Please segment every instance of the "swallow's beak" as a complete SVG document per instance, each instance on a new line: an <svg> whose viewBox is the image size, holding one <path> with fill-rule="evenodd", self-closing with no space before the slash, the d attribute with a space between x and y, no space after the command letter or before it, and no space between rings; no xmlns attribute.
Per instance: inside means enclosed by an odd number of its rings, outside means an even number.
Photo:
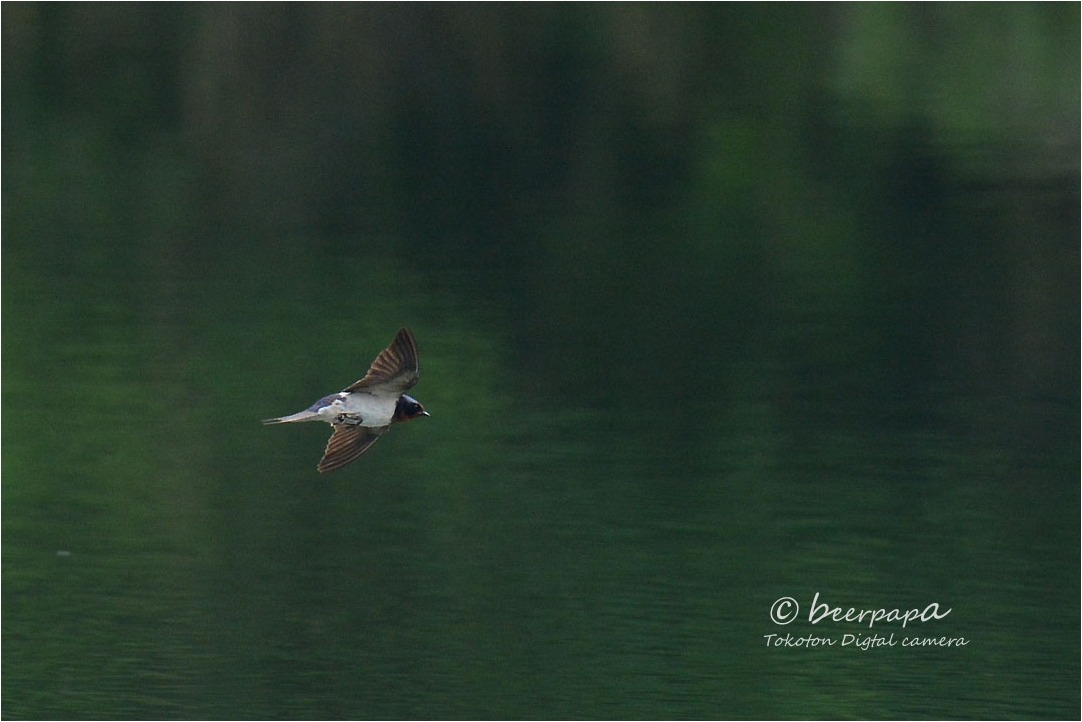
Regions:
<svg viewBox="0 0 1082 722"><path fill-rule="evenodd" d="M421 413L422 416L430 417L431 415L430 413L424 410L422 410Z"/></svg>

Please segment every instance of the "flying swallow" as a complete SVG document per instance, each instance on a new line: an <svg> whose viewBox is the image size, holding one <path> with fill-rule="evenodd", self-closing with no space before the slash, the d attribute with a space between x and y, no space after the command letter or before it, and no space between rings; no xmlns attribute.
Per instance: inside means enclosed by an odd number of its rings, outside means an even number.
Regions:
<svg viewBox="0 0 1082 722"><path fill-rule="evenodd" d="M367 451L391 425L429 415L418 401L404 393L418 382L419 376L418 350L415 338L409 329L402 327L391 344L378 355L364 377L342 391L322 398L305 410L291 415L264 420L263 424L271 424L307 421L323 421L331 424L333 431L322 458L317 466L319 472L324 473L336 470L354 461Z"/></svg>

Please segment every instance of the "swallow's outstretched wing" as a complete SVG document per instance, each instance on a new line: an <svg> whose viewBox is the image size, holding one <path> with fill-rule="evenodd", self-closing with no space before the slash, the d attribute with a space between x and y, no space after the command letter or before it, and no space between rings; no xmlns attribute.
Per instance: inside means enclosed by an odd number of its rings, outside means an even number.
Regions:
<svg viewBox="0 0 1082 722"><path fill-rule="evenodd" d="M355 425L333 425L334 430L326 447L325 452L317 467L319 472L324 473L336 470L356 460L368 450L381 436L384 429L369 428Z"/></svg>
<svg viewBox="0 0 1082 722"><path fill-rule="evenodd" d="M419 365L416 339L408 328L401 328L391 345L379 354L364 377L345 389L349 392L362 391L379 396L397 397L416 384L419 378Z"/></svg>

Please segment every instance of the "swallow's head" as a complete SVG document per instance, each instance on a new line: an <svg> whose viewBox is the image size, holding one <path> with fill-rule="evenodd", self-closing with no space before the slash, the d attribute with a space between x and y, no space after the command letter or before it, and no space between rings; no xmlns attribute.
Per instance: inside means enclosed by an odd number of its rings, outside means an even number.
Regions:
<svg viewBox="0 0 1082 722"><path fill-rule="evenodd" d="M407 395L403 394L397 401L395 411L392 419L392 423L409 421L417 418L431 416L417 400Z"/></svg>

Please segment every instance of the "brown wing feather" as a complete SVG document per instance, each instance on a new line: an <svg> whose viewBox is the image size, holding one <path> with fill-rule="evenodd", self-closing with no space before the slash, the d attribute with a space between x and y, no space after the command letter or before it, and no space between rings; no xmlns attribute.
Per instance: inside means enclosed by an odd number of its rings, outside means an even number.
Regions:
<svg viewBox="0 0 1082 722"><path fill-rule="evenodd" d="M419 376L418 352L415 338L409 328L401 328L391 345L379 354L364 377L345 389L350 392L378 385L387 386L390 393L400 394L417 383Z"/></svg>
<svg viewBox="0 0 1082 722"><path fill-rule="evenodd" d="M324 473L336 470L354 461L366 452L381 436L381 432L374 429L358 426L336 425L328 443L324 454L317 467L319 472Z"/></svg>

